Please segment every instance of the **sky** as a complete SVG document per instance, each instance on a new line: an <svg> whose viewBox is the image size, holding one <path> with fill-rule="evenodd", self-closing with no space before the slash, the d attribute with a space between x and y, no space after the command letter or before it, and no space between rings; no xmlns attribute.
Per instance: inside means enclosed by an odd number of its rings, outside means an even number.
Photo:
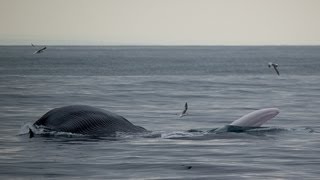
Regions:
<svg viewBox="0 0 320 180"><path fill-rule="evenodd" d="M320 45L320 0L0 0L0 45L27 45L31 43L50 45Z"/></svg>

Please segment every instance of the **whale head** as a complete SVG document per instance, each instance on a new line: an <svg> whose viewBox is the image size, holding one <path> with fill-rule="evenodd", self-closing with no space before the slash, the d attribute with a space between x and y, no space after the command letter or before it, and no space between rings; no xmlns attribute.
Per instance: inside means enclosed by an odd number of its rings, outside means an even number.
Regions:
<svg viewBox="0 0 320 180"><path fill-rule="evenodd" d="M263 109L257 110L247 114L236 120L231 123L230 125L234 126L247 127L259 127L266 122L270 120L274 117L280 112L278 108L267 108Z"/></svg>

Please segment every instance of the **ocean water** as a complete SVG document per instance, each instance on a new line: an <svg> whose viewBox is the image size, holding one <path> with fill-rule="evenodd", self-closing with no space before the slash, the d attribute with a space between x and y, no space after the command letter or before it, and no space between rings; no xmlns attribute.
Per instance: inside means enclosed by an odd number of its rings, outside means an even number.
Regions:
<svg viewBox="0 0 320 180"><path fill-rule="evenodd" d="M320 168L320 46L229 46L143 47L139 46L125 47L87 47L83 46L75 47L49 46L44 53L34 55L35 48L24 46L1 46L0 54L0 179L319 179ZM36 136L30 139L27 133L27 126L34 122L50 109L71 104L82 104L94 106L120 114L136 125L142 126L153 132L149 136L127 135L114 138L90 138L78 136ZM266 130L247 133L224 133L220 134L192 132L187 131L191 129L211 129L221 127L252 111L269 107L280 108L280 114L265 124ZM176 115L182 111L185 101L189 106L188 115L180 118ZM279 64L280 77L268 65L268 61Z"/></svg>

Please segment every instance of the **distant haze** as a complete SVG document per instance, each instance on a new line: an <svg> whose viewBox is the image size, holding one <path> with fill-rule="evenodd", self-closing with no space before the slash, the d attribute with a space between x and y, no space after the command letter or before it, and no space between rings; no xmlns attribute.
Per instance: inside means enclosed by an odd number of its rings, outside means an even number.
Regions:
<svg viewBox="0 0 320 180"><path fill-rule="evenodd" d="M0 45L26 45L30 43L52 45L320 45L320 0L0 0Z"/></svg>

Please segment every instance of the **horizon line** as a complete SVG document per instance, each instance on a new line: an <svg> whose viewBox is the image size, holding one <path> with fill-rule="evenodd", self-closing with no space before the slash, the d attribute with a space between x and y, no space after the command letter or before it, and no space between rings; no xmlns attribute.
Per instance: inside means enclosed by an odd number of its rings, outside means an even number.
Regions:
<svg viewBox="0 0 320 180"><path fill-rule="evenodd" d="M155 46L153 47L160 46L173 47L178 46L182 47L183 46L189 47L193 46L194 47L198 46L199 47L204 46L202 47L209 46L320 46L320 44L179 44L175 45L169 44L52 44L46 45L33 43L37 46L111 46L128 47L133 46L131 47L137 46L135 47L151 46L149 47ZM31 46L32 43L28 44L0 44L0 46Z"/></svg>

